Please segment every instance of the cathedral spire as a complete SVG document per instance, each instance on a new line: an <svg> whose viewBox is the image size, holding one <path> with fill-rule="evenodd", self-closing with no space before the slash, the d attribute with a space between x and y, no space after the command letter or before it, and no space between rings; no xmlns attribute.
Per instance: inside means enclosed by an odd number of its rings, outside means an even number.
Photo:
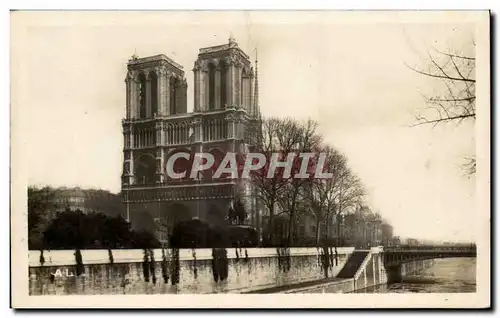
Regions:
<svg viewBox="0 0 500 318"><path fill-rule="evenodd" d="M254 91L254 103L253 107L254 113L253 115L257 118L257 142L259 146L261 145L262 141L262 119L260 110L259 99L259 93L258 72L258 57L257 48L255 48L255 77L254 86L255 84Z"/></svg>
<svg viewBox="0 0 500 318"><path fill-rule="evenodd" d="M259 102L259 92L258 73L258 56L257 47L255 50L256 55L255 56L255 79L254 86L255 84L254 91L254 106L253 104L254 112L254 116L255 116L260 120L261 118Z"/></svg>

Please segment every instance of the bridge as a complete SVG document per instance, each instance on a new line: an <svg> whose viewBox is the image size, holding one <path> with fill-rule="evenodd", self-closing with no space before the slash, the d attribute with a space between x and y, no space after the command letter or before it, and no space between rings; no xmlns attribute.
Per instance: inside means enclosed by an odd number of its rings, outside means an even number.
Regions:
<svg viewBox="0 0 500 318"><path fill-rule="evenodd" d="M444 258L467 257L476 257L476 246L472 245L454 246L450 245L434 246L413 246L405 245L407 246L389 247L384 249L384 263L386 267L396 266L404 263L421 260Z"/></svg>
<svg viewBox="0 0 500 318"><path fill-rule="evenodd" d="M465 245L455 246L451 245L435 246L407 246L389 247L384 249L384 263L388 276L388 282L400 282L405 274L409 271L415 270L415 266L420 268L424 262L427 260L443 258L476 257L476 245ZM413 269L410 265L414 265Z"/></svg>

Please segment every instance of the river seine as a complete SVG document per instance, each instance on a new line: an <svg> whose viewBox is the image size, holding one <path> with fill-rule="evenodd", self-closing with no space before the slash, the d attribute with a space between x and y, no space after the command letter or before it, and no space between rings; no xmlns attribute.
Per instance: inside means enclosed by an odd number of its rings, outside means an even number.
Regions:
<svg viewBox="0 0 500 318"><path fill-rule="evenodd" d="M433 266L423 271L420 275L414 276L404 277L402 282L383 286L379 286L358 292L363 293L459 293L476 292L476 258L452 258L450 259L436 259Z"/></svg>

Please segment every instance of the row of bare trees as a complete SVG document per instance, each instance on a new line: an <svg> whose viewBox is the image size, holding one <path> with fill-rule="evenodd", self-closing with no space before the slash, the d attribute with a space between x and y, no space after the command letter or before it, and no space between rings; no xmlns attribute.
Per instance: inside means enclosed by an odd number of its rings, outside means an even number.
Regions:
<svg viewBox="0 0 500 318"><path fill-rule="evenodd" d="M269 178L267 174L270 168L269 159L264 168L253 174L254 184L258 187L257 195L268 214L268 222L264 232L264 239L273 244L291 245L296 234L297 226L303 216L310 217L316 221L316 244L320 239L320 227L324 224L324 240L328 239L329 230L334 220L361 201L364 194L364 189L359 179L348 166L346 157L336 149L324 143L316 122L311 120L301 121L290 118L269 118L262 121L262 137L256 150L267 154L280 153L281 161L285 161L289 155L295 154L296 158L291 168L289 177L283 175L284 169ZM295 174L301 171L303 161L298 158L299 153L308 153L312 156L309 160L308 170L311 175L307 178L294 178ZM275 223L278 218L286 220L284 237L277 237ZM323 167L322 172L332 173L332 178L316 178L314 174L317 167L316 163ZM326 155L323 164L318 156L322 153Z"/></svg>

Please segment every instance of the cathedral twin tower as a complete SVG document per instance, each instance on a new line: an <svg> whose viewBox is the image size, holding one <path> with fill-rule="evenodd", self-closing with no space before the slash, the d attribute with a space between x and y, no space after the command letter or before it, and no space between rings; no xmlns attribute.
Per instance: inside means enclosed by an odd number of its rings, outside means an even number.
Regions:
<svg viewBox="0 0 500 318"><path fill-rule="evenodd" d="M238 46L234 39L230 38L228 44L200 49L198 58L194 64L194 112L202 112L223 109L229 106L237 106L243 108L251 117L256 115L256 108L254 88L255 75L248 56ZM162 54L156 56L141 58L134 56L129 60L126 80L127 88L127 119L145 119L157 116L168 116L187 113L187 84L184 74L183 67L166 56Z"/></svg>
<svg viewBox="0 0 500 318"><path fill-rule="evenodd" d="M231 38L228 45L219 46L201 49L199 57L195 64L194 70L195 94L195 111L206 111L224 108L228 105L236 105L241 107L247 111L251 116L256 116L255 109L253 89L254 81L254 73L248 56L240 49L235 41ZM219 53L229 50L231 52Z"/></svg>
<svg viewBox="0 0 500 318"><path fill-rule="evenodd" d="M254 145L259 128L260 114L258 103L258 87L257 70L253 69L248 55L241 50L234 39L230 38L227 44L200 49L193 68L194 78L194 108L192 113L187 113L187 84L182 66L163 54L155 56L140 58L134 55L127 65L128 72L126 78L126 116L123 121L124 149L124 161L122 179L122 191L128 209L132 207L150 211L156 219L169 207L164 207L155 212L151 212L152 202L168 203L172 201L192 207L192 201L203 201L206 208L224 210L228 199L233 198L237 190L232 181L224 182L212 180L209 172L203 175L202 182L197 182L195 186L190 180L170 180L165 172L165 164L169 157L179 151L202 152L211 152L217 160L227 152L240 152ZM196 204L196 212L191 211L190 215L205 218L200 215L200 204ZM211 211L211 214L223 213Z"/></svg>

